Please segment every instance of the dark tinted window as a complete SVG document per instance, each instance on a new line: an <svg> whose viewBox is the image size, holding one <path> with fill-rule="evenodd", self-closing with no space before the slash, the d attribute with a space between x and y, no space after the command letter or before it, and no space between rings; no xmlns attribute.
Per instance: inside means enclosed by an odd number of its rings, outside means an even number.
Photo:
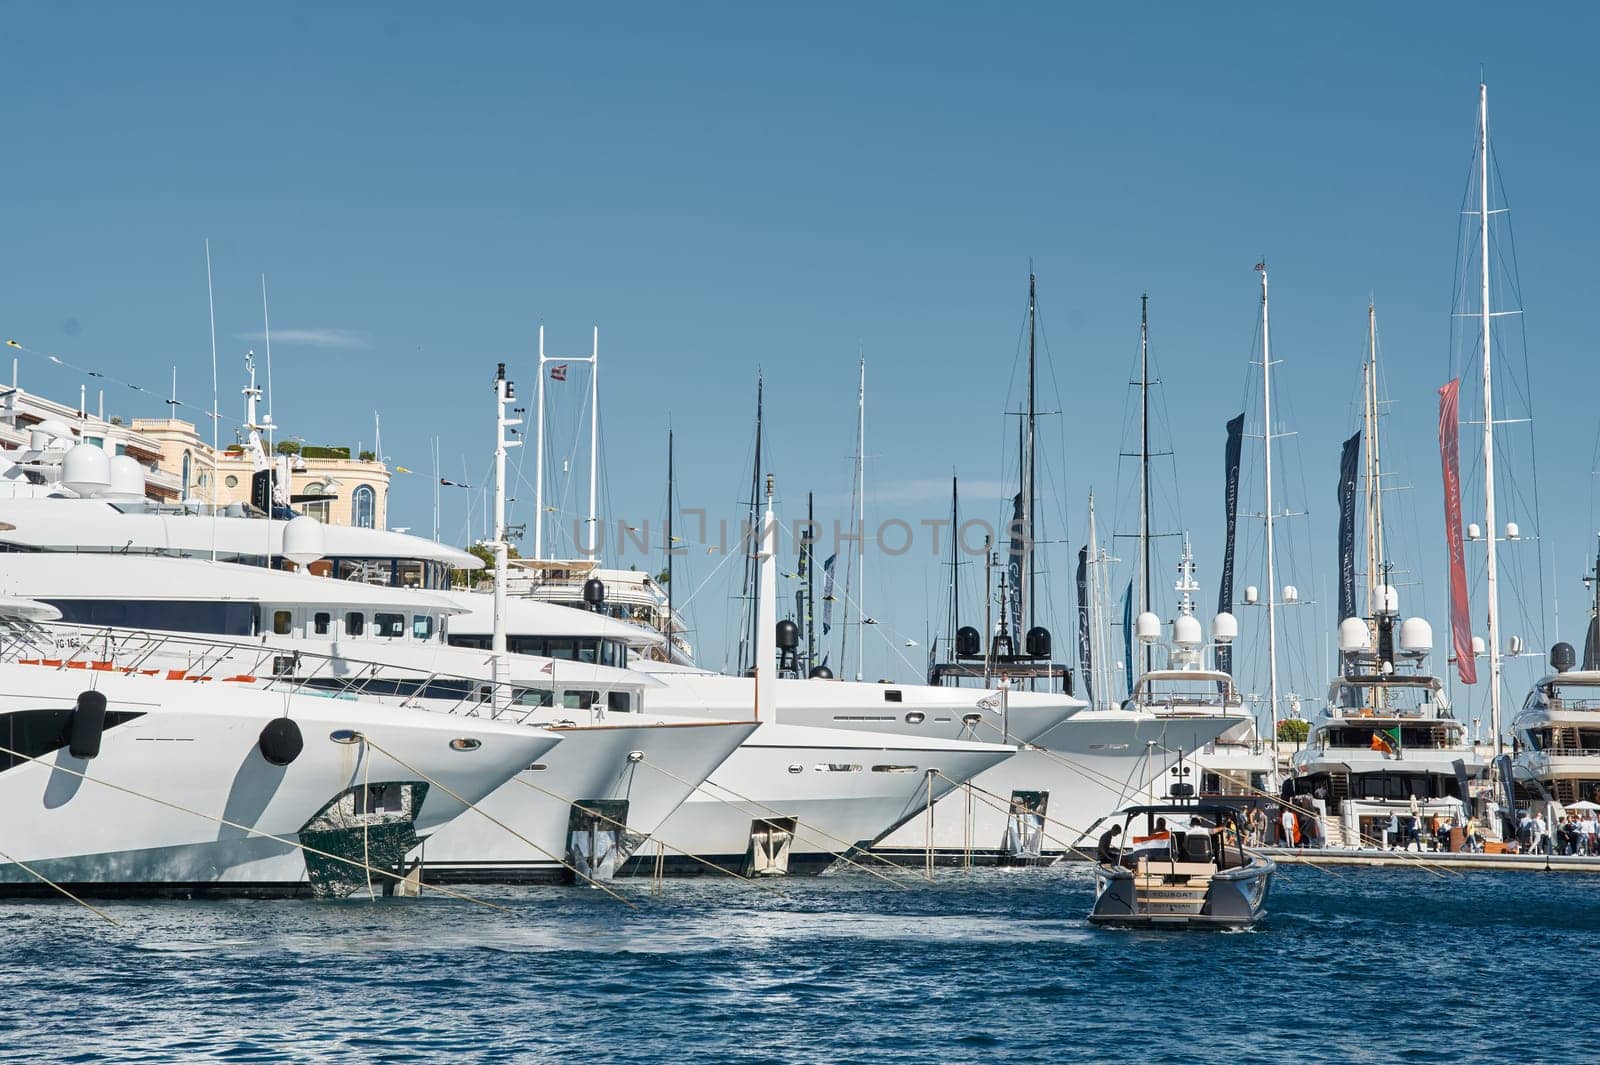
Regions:
<svg viewBox="0 0 1600 1065"><path fill-rule="evenodd" d="M392 638L404 637L406 633L406 616L402 614L380 612L374 614L375 634L381 637Z"/></svg>
<svg viewBox="0 0 1600 1065"><path fill-rule="evenodd" d="M607 693L607 703L610 710L621 712L630 712L630 693L623 691L612 691Z"/></svg>
<svg viewBox="0 0 1600 1065"><path fill-rule="evenodd" d="M331 627L331 615L327 612L316 612L313 618L313 626L314 634L321 635L327 635Z"/></svg>
<svg viewBox="0 0 1600 1065"><path fill-rule="evenodd" d="M365 616L360 612L348 612L345 617L345 634L349 636L360 636L364 634L365 624Z"/></svg>
<svg viewBox="0 0 1600 1065"><path fill-rule="evenodd" d="M247 603L143 600L46 600L61 611L65 621L88 625L226 635L254 635L255 607Z"/></svg>

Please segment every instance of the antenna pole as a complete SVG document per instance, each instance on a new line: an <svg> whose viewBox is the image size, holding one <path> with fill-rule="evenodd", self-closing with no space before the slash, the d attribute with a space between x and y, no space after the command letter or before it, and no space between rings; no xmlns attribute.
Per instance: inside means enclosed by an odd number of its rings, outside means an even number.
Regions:
<svg viewBox="0 0 1600 1065"><path fill-rule="evenodd" d="M1272 444L1270 326L1267 270L1263 260L1261 267L1263 421L1266 585L1266 604L1268 624L1269 689L1268 694L1274 761L1274 777L1279 770L1277 637L1276 628L1276 600L1277 596L1274 545L1274 519L1272 489Z"/></svg>
<svg viewBox="0 0 1600 1065"><path fill-rule="evenodd" d="M534 552L535 559L544 560L543 543L544 506L544 437L546 359L544 339L544 327L541 323L538 332L538 349L536 395L536 462L535 485Z"/></svg>
<svg viewBox="0 0 1600 1065"><path fill-rule="evenodd" d="M514 400L514 387L506 377L504 363L499 363L494 384L495 395L496 427L493 549L495 568L493 612L494 619L491 649L494 667L495 707L503 705L501 691L506 677L507 629L507 588L509 553L506 525L506 453L509 448L519 446L521 442L509 439L508 429L521 424L521 419L507 417L507 408Z"/></svg>
<svg viewBox="0 0 1600 1065"><path fill-rule="evenodd" d="M208 295L208 309L210 322L211 360L213 375L212 409L210 414L213 440L212 471L209 479L212 514L212 534L211 559L214 563L217 558L217 536L218 476L220 448L219 429L217 355L213 281L208 237L205 242Z"/></svg>
<svg viewBox="0 0 1600 1065"><path fill-rule="evenodd" d="M272 569L272 526L274 506L277 498L276 477L279 463L273 452L274 427L272 412L272 367L269 314L266 278L264 272L261 276L263 309L264 340L267 362L267 400L268 410L263 420L267 433L267 453L268 487L266 567Z"/></svg>
<svg viewBox="0 0 1600 1065"><path fill-rule="evenodd" d="M1486 84L1480 83L1480 227L1482 370L1483 390L1483 432L1486 547L1487 638L1490 666L1490 704L1495 756L1502 754L1501 718L1501 673L1496 542L1497 532L1495 501L1491 351L1491 329L1489 237L1489 190L1487 100Z"/></svg>

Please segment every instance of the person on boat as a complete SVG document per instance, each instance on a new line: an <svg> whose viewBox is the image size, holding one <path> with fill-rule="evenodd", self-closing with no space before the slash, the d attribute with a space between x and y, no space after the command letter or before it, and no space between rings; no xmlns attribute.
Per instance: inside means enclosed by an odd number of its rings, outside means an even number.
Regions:
<svg viewBox="0 0 1600 1065"><path fill-rule="evenodd" d="M1292 808L1286 805L1283 809L1280 819L1281 836L1280 845L1286 847L1299 846L1301 842L1301 835L1297 818Z"/></svg>
<svg viewBox="0 0 1600 1065"><path fill-rule="evenodd" d="M1097 860L1102 864L1110 865L1116 863L1115 840L1121 833L1122 825L1114 825L1100 836L1097 851Z"/></svg>

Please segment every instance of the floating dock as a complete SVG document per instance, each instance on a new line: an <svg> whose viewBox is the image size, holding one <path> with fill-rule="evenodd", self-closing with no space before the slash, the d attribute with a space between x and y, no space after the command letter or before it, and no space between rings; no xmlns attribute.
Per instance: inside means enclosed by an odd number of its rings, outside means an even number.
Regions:
<svg viewBox="0 0 1600 1065"><path fill-rule="evenodd" d="M1415 867L1420 868L1446 868L1459 871L1473 869L1503 871L1538 871L1600 873L1600 856L1416 851L1335 848L1313 849L1266 847L1256 849L1283 865Z"/></svg>

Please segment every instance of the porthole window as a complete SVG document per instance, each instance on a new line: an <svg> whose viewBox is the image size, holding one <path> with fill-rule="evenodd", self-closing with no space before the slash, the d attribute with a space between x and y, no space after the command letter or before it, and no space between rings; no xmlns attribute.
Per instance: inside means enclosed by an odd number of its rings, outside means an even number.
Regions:
<svg viewBox="0 0 1600 1065"><path fill-rule="evenodd" d="M229 488L236 488L239 484L239 479L236 475L230 474L225 477L225 485ZM204 482L204 478L202 475L202 485Z"/></svg>
<svg viewBox="0 0 1600 1065"><path fill-rule="evenodd" d="M903 716L906 723L914 725L921 724L925 719L925 713L918 711L910 711Z"/></svg>

